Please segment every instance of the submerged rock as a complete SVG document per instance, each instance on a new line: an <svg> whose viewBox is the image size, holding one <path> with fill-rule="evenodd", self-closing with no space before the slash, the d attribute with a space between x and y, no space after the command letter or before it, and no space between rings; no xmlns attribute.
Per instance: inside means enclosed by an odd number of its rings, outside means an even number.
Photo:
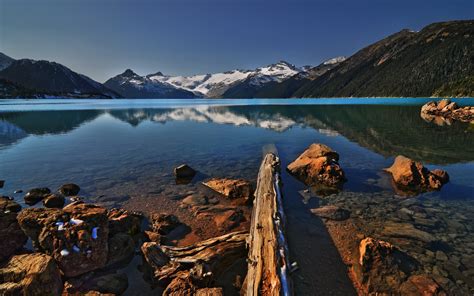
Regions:
<svg viewBox="0 0 474 296"><path fill-rule="evenodd" d="M320 208L311 209L311 212L316 215L322 218L324 218L330 220L341 221L349 219L350 215L350 211L337 206L331 205L326 205L328 206L318 207Z"/></svg>
<svg viewBox="0 0 474 296"><path fill-rule="evenodd" d="M340 186L346 180L343 171L338 162L340 156L328 146L321 144L311 144L309 148L302 153L298 158L287 166L287 170L307 185L314 185L323 184L332 187Z"/></svg>
<svg viewBox="0 0 474 296"><path fill-rule="evenodd" d="M36 188L29 190L24 197L25 203L29 205L33 205L37 203L42 200L50 194L51 192L49 188Z"/></svg>
<svg viewBox="0 0 474 296"><path fill-rule="evenodd" d="M406 157L399 155L395 159L391 167L385 169L385 171L389 172L392 176L396 190L409 194L414 194L427 191L440 190L441 188L449 179L447 172L438 169L431 172L420 162L414 161Z"/></svg>
<svg viewBox="0 0 474 296"><path fill-rule="evenodd" d="M29 254L13 256L0 270L0 278L2 282L0 285L0 294L3 295L60 295L63 288L60 272L53 258L45 254L37 253Z"/></svg>
<svg viewBox="0 0 474 296"><path fill-rule="evenodd" d="M73 183L69 183L61 186L58 190L58 192L65 196L74 196L78 194L80 190L80 187L77 185Z"/></svg>
<svg viewBox="0 0 474 296"><path fill-rule="evenodd" d="M174 175L179 179L191 179L196 175L196 171L186 164L181 164L183 165L180 165L174 169Z"/></svg>
<svg viewBox="0 0 474 296"><path fill-rule="evenodd" d="M430 243L435 241L435 237L431 234L427 232L415 228L411 223L386 222L382 230L382 234L389 237L393 237L413 239L419 241L426 243Z"/></svg>
<svg viewBox="0 0 474 296"><path fill-rule="evenodd" d="M400 294L408 296L416 296L420 295L427 296L445 296L447 295L435 280L428 275L411 275L407 281L403 283L400 287Z"/></svg>
<svg viewBox="0 0 474 296"><path fill-rule="evenodd" d="M63 207L65 203L65 199L63 195L56 193L54 193L47 196L47 197L43 199L43 203L45 207L50 208L61 208Z"/></svg>
<svg viewBox="0 0 474 296"><path fill-rule="evenodd" d="M74 278L68 279L64 286L64 291L63 295L67 294L68 295L122 295L128 287L128 278L126 274L113 272L101 273L90 272L82 276Z"/></svg>
<svg viewBox="0 0 474 296"><path fill-rule="evenodd" d="M135 235L141 231L141 225L143 217L140 213L133 212L127 211L123 209L112 209L108 211L109 227L109 234L110 236L114 235L118 233L125 233L131 235Z"/></svg>
<svg viewBox="0 0 474 296"><path fill-rule="evenodd" d="M230 199L243 199L247 201L253 198L253 189L250 182L242 179L241 179L215 178L203 183L206 186Z"/></svg>

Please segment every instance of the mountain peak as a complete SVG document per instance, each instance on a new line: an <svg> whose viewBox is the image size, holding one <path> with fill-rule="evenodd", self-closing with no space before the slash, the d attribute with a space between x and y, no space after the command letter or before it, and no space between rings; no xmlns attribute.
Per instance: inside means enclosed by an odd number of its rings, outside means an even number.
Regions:
<svg viewBox="0 0 474 296"><path fill-rule="evenodd" d="M126 69L121 75L121 76L130 77L137 76L137 75L134 71L130 69Z"/></svg>

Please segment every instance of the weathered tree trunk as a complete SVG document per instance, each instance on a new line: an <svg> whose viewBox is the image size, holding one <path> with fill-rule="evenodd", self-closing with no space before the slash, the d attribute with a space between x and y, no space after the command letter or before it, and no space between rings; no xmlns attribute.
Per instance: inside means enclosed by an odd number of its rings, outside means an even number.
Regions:
<svg viewBox="0 0 474 296"><path fill-rule="evenodd" d="M245 257L246 249L246 239L249 233L242 231L238 231L205 240L189 246L179 247L161 245L155 242L147 242L142 245L142 251L146 260L154 270L154 278L160 284L167 285L164 295L187 295L194 294L200 287L206 287L219 275L232 265L237 259Z"/></svg>
<svg viewBox="0 0 474 296"><path fill-rule="evenodd" d="M248 241L249 246L248 261L248 270L244 285L241 294L250 296L261 295L292 295L292 287L289 272L288 250L284 230L285 219L283 210L279 176L280 168L280 163L278 158L274 153L269 153L265 155L259 171L256 190L249 236Z"/></svg>

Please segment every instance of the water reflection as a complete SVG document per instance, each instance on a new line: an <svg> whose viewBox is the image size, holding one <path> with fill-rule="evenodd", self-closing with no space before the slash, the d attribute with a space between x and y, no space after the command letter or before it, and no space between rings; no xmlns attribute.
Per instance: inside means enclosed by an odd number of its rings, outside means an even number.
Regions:
<svg viewBox="0 0 474 296"><path fill-rule="evenodd" d="M360 145L386 157L402 154L414 159L435 164L445 164L472 161L474 157L474 138L469 124L458 122L451 122L449 126L438 126L427 123L419 115L419 106L351 106L204 106L193 108L159 109L93 110L28 112L14 112L0 114L0 145L4 147L11 145L30 134L36 135L66 133L102 115L108 114L135 127L145 121L164 123L175 121L189 121L205 123L226 124L237 126L251 126L280 132L284 132L296 126L311 128L326 136L342 135Z"/></svg>

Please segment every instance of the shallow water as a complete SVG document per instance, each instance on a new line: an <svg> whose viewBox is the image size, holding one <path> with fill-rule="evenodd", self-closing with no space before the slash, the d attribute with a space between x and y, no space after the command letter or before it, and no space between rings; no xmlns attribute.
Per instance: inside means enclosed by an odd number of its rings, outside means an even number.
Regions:
<svg viewBox="0 0 474 296"><path fill-rule="evenodd" d="M13 196L22 204L22 194L13 194L14 190L45 186L55 189L64 183L73 182L81 186L81 194L88 197L90 201L103 203L108 206L120 206L160 195L184 194L192 185L176 185L172 175L172 167L185 162L199 171L202 177L237 177L255 180L264 145L274 144L277 148L284 167L313 142L325 143L341 154L340 164L345 170L348 181L340 194L324 198L321 202L345 203L362 218L377 223L389 220L400 221L397 211L405 206L392 189L389 177L381 170L390 165L396 155L400 154L421 161L430 168L440 168L448 171L451 178L441 191L421 195L415 199L420 206L444 212L433 219L440 219L439 227L425 230L454 246L444 250L450 258L458 259L460 275L441 264L427 263L427 271L433 272L433 266L461 292L474 288L474 284L462 276L474 270L474 266L463 262L474 258L473 226L474 200L474 129L472 125L456 122L451 125L439 126L424 121L419 114L420 105L429 99L333 99L320 100L97 100L0 100L0 179L7 180L1 194ZM314 198L306 204L298 191L307 188L284 172L283 176L286 208L288 212L290 248L301 269L296 276L296 290L302 292L313 291L328 295L345 295L353 293L349 280L344 278L345 268L320 221L309 214L309 209L318 205L318 199ZM444 221L447 212L462 215L463 228L450 227ZM458 101L460 105L472 103L472 99ZM379 214L388 204L391 210L384 214ZM413 248L414 255L424 251Z"/></svg>

